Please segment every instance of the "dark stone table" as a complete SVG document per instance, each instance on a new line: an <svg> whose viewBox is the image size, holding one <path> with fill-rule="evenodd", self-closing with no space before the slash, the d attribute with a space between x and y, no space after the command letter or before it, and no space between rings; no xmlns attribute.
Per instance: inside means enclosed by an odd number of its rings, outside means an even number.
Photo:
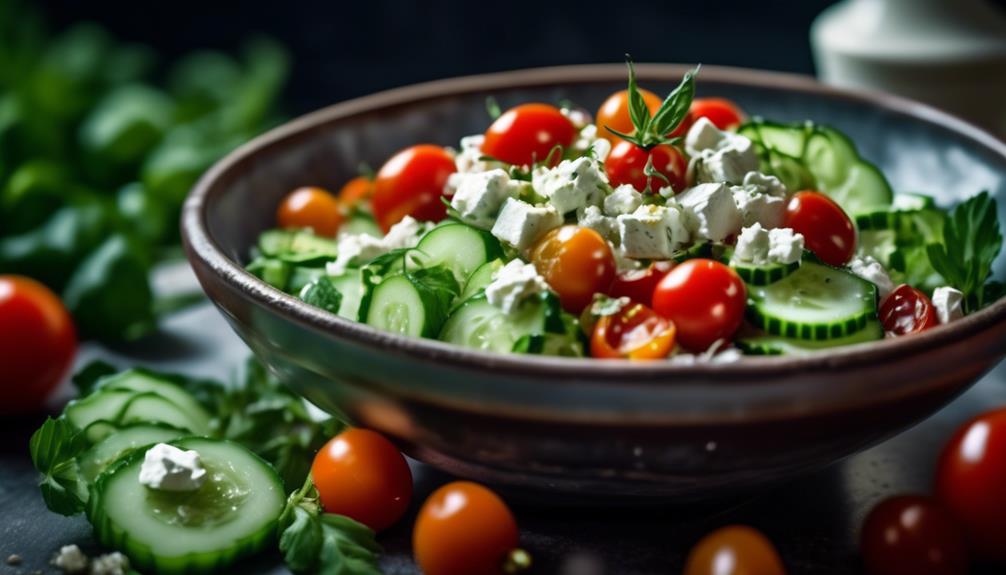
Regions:
<svg viewBox="0 0 1006 575"><path fill-rule="evenodd" d="M828 469L743 501L733 501L709 508L637 508L624 510L579 508L515 508L523 544L536 558L536 573L587 574L637 574L680 573L687 550L703 534L719 526L739 522L759 527L777 544L792 575L861 573L856 551L857 528L873 504L888 495L927 492L938 452L955 427L982 410L1006 404L1006 364L1002 364L957 400L926 421L888 441ZM0 448L0 575L56 572L47 562L61 545L76 543L89 552L98 551L83 517L66 518L47 512L37 490L27 448L29 435L44 416L2 421ZM136 364L223 379L231 379L249 353L210 304L181 312L164 322L162 332L139 345L110 349L85 344L77 363L81 365L98 356L124 367ZM382 564L387 574L417 573L410 556L411 515L379 539L385 548ZM449 478L413 461L416 490L412 513L432 489ZM286 573L276 555L234 569L240 573ZM14 568L2 563L11 553L23 556L23 564ZM68 398L69 388L63 388L55 402Z"/></svg>

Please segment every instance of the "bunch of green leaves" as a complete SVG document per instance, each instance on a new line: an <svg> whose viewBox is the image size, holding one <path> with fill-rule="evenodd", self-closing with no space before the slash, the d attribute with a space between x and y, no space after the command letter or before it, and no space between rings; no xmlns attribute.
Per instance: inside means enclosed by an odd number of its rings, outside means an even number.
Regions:
<svg viewBox="0 0 1006 575"><path fill-rule="evenodd" d="M700 71L698 67L686 73L678 86L669 93L656 112L651 116L650 111L637 85L633 61L630 56L626 55L629 76L628 83L628 110L634 129L630 135L605 127L613 134L646 150L661 144L676 144L681 139L667 136L676 129L687 116L695 93L695 75Z"/></svg>
<svg viewBox="0 0 1006 575"><path fill-rule="evenodd" d="M1003 238L997 216L997 203L985 190L956 206L950 213L943 227L943 242L928 245L927 252L932 265L943 277L949 285L963 292L965 296L965 312L971 313L989 304L1003 294L1003 284L991 280L993 263L1002 249Z"/></svg>
<svg viewBox="0 0 1006 575"><path fill-rule="evenodd" d="M412 284L421 299L426 315L424 337L435 337L443 323L447 318L454 302L461 292L461 286L451 271L442 265L426 265L422 263L424 254L415 248L406 248L393 250L370 261L361 271L364 293L360 305L359 316L362 320L367 317L375 289L385 280L393 276L402 275Z"/></svg>
<svg viewBox="0 0 1006 575"><path fill-rule="evenodd" d="M35 466L42 476L39 486L46 505L51 511L68 516L74 515L82 511L88 495L88 486L80 479L77 458L90 446L83 433L63 418L53 419L48 417L43 424L32 436L30 442L30 453Z"/></svg>

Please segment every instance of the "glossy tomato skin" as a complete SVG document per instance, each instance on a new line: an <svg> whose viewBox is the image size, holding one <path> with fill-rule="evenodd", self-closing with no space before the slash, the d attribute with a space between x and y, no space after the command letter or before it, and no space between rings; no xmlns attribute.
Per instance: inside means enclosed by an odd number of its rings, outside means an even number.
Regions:
<svg viewBox="0 0 1006 575"><path fill-rule="evenodd" d="M311 474L326 512L345 515L377 531L385 529L396 523L405 514L412 495L412 479L411 472L403 456L391 442L376 432L360 428L350 428L331 439L317 454L312 465Z"/></svg>
<svg viewBox="0 0 1006 575"><path fill-rule="evenodd" d="M968 545L976 558L1006 566L1006 478L1006 408L1000 408L982 414L961 426L943 449L938 463L935 486L938 499L963 528Z"/></svg>
<svg viewBox="0 0 1006 575"><path fill-rule="evenodd" d="M885 298L880 307L878 316L888 336L900 336L920 332L937 326L939 322L935 309L930 299L921 291L906 284L902 284L896 288Z"/></svg>
<svg viewBox="0 0 1006 575"><path fill-rule="evenodd" d="M900 496L884 500L871 511L864 522L860 540L861 555L868 575L966 575L968 566L967 551L962 533L952 516L932 498L921 496Z"/></svg>
<svg viewBox="0 0 1006 575"><path fill-rule="evenodd" d="M675 339L675 325L657 314L647 306L637 303L630 303L617 313L599 318L591 336L591 356L600 359L621 359L644 360L665 359L673 350Z"/></svg>
<svg viewBox="0 0 1006 575"><path fill-rule="evenodd" d="M365 176L358 176L348 181L340 190L338 196L338 200L343 213L348 214L361 203L369 200L373 193L374 187L374 183L372 179Z"/></svg>
<svg viewBox="0 0 1006 575"><path fill-rule="evenodd" d="M627 297L631 300L652 307L652 300L654 291L659 283L674 266L674 261L655 261L645 268L634 270L628 270L617 273L607 293L613 297Z"/></svg>
<svg viewBox="0 0 1006 575"><path fill-rule="evenodd" d="M554 106L538 103L529 103L514 107L504 113L492 123L485 133L485 139L481 148L484 154L510 164L519 165L531 165L536 162L544 162L557 145L565 149L572 144L577 134L577 130L571 121Z"/></svg>
<svg viewBox="0 0 1006 575"><path fill-rule="evenodd" d="M277 223L282 228L309 228L319 235L331 237L335 236L344 218L337 198L324 189L316 187L302 187L293 191L284 198L277 211Z"/></svg>
<svg viewBox="0 0 1006 575"><path fill-rule="evenodd" d="M726 130L735 128L744 122L746 117L740 107L730 100L723 98L695 98L691 104L690 113L693 121L703 117L709 119L719 130Z"/></svg>
<svg viewBox="0 0 1006 575"><path fill-rule="evenodd" d="M413 548L415 559L425 575L491 575L500 574L507 555L517 548L519 538L516 521L506 504L493 492L477 483L457 481L443 486L430 495L419 511L413 533Z"/></svg>
<svg viewBox="0 0 1006 575"><path fill-rule="evenodd" d="M690 259L676 266L658 283L653 296L653 309L659 314L673 322L677 329L677 340L684 348L694 352L706 351L717 340L731 340L742 322L746 303L746 289L743 282L734 270L719 262L708 259Z"/></svg>
<svg viewBox="0 0 1006 575"><path fill-rule="evenodd" d="M558 295L563 308L571 313L578 314L591 303L595 293L604 293L611 284L617 270L613 253L607 241L593 229L572 225L566 225L549 231L531 248L530 259L538 272Z"/></svg>
<svg viewBox="0 0 1006 575"><path fill-rule="evenodd" d="M805 239L805 246L825 263L834 266L841 266L849 262L854 253L856 245L856 232L852 221L837 203L826 195L815 191L804 190L794 194L787 205L783 225L803 235Z"/></svg>
<svg viewBox="0 0 1006 575"><path fill-rule="evenodd" d="M446 150L436 145L421 144L404 149L393 156L381 168L376 175L371 202L375 219L385 232L407 215L422 221L440 221L446 216L446 207L441 200L448 177L456 170L454 160Z"/></svg>
<svg viewBox="0 0 1006 575"><path fill-rule="evenodd" d="M614 146L605 161L605 169L612 187L627 184L631 185L639 192L657 193L661 188L669 186L677 193L684 189L686 180L687 162L681 152L669 145L658 145L648 151L627 141L619 141ZM653 168L665 177L666 181L659 177L645 175L645 168L648 161L652 161Z"/></svg>
<svg viewBox="0 0 1006 575"><path fill-rule="evenodd" d="M768 538L758 531L750 527L741 525L731 525L717 530L707 535L694 546L686 560L685 575L785 575L786 572L779 554ZM723 561L723 557L730 557L733 561Z"/></svg>
<svg viewBox="0 0 1006 575"><path fill-rule="evenodd" d="M23 276L0 275L0 367L0 415L34 412L41 408L46 397L59 383L72 363L77 347L76 333L71 317L58 297L41 283Z"/></svg>

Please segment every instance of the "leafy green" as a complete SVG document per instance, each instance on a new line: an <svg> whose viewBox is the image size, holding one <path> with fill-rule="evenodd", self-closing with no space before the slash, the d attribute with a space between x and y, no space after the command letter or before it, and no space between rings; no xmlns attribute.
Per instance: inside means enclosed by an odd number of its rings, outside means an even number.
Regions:
<svg viewBox="0 0 1006 575"><path fill-rule="evenodd" d="M30 439L30 453L34 466L43 476L39 486L46 505L51 511L69 516L83 511L84 505L87 498L87 486L80 480L76 459L89 445L83 433L63 418L54 419L48 418Z"/></svg>
<svg viewBox="0 0 1006 575"><path fill-rule="evenodd" d="M951 286L965 293L965 311L970 313L992 302L986 295L985 284L991 276L992 265L1002 248L1003 238L997 216L996 200L986 190L958 205L952 210L943 227L943 243L930 243L926 250L933 266Z"/></svg>
<svg viewBox="0 0 1006 575"><path fill-rule="evenodd" d="M319 278L305 286L302 292L300 292L300 297L304 302L332 313L337 314L341 304L343 296L334 285L327 275L322 275Z"/></svg>
<svg viewBox="0 0 1006 575"><path fill-rule="evenodd" d="M626 54L626 61L628 68L628 82L629 114L634 130L630 135L605 127L613 134L642 148L648 150L660 144L677 144L680 139L667 136L676 129L687 116L695 93L695 75L700 71L698 67L686 73L677 87L669 93L656 112L651 117L649 109L637 85L633 60Z"/></svg>
<svg viewBox="0 0 1006 575"><path fill-rule="evenodd" d="M91 393L99 382L104 378L110 376L118 371L116 367L106 362L100 360L96 360L89 363L75 374L72 376L72 383L77 390L80 396L85 396Z"/></svg>

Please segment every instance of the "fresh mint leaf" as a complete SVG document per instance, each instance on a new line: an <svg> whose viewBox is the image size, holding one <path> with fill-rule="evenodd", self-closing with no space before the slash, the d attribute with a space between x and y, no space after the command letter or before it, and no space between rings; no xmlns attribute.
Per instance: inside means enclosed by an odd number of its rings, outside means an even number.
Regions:
<svg viewBox="0 0 1006 575"><path fill-rule="evenodd" d="M986 190L955 207L946 219L943 229L943 242L928 244L927 253L933 266L951 286L962 291L965 295L966 312L971 313L991 302L986 296L985 283L991 276L992 265L1001 250L1003 238L997 216L997 203Z"/></svg>
<svg viewBox="0 0 1006 575"><path fill-rule="evenodd" d="M48 418L30 439L30 453L34 466L43 476L39 486L46 505L51 511L69 516L82 512L87 498L87 486L80 480L76 457L88 447L88 443L82 432L63 418L56 419Z"/></svg>
<svg viewBox="0 0 1006 575"><path fill-rule="evenodd" d="M327 275L323 275L313 282L306 285L300 294L300 299L309 304L327 311L334 314L338 313L343 297Z"/></svg>

